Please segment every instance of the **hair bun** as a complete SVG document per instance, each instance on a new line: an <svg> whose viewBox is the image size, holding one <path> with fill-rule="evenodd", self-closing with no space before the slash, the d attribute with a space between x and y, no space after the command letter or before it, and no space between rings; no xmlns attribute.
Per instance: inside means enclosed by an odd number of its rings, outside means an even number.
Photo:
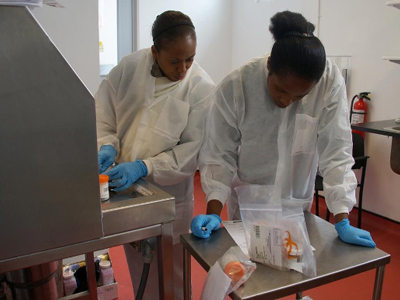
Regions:
<svg viewBox="0 0 400 300"><path fill-rule="evenodd" d="M269 29L272 34L274 39L278 40L283 37L291 35L292 36L298 34L289 34L292 33L299 33L298 36L311 36L315 29L314 25L306 20L301 14L288 11L283 11L285 12L280 12L274 15L271 19L271 24Z"/></svg>

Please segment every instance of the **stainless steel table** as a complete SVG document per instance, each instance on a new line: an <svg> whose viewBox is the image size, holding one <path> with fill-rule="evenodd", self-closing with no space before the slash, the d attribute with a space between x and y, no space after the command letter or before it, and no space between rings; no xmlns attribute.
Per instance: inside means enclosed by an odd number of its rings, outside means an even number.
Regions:
<svg viewBox="0 0 400 300"><path fill-rule="evenodd" d="M400 124L397 124L394 119L393 120L389 120L370 122L355 124L351 125L352 129L381 135L392 136L392 143L390 159L390 165L392 169L395 173L400 175Z"/></svg>
<svg viewBox="0 0 400 300"><path fill-rule="evenodd" d="M339 240L333 225L318 217L308 212L304 212L311 243L316 249L315 254L317 265L317 276L312 279L294 271L282 272L264 265L257 263L257 268L246 283L236 291L230 295L232 299L275 299L294 294L300 295L304 291L372 269L376 269L375 285L372 299L380 300L385 267L390 261L390 255L378 249L367 248L346 244ZM220 229L213 233L209 239L201 239L189 234L181 235L180 241L184 248L184 254L185 272L184 276L185 284L185 299L190 299L191 288L190 265L192 255L206 271L232 246L236 245L234 241L224 227Z"/></svg>
<svg viewBox="0 0 400 300"><path fill-rule="evenodd" d="M32 266L82 254L86 254L86 261L89 291L88 291L61 298L65 299L98 300L97 291L94 260L93 252L97 250L125 244L157 236L159 269L160 299L174 300L173 277L173 263L171 254L173 250L172 233L172 222L175 218L175 201L173 197L163 191L143 180L139 180L139 190L145 188L145 194L150 190L153 194L146 195L140 194L133 188L117 194L112 193L110 200L102 204L103 226L104 237L66 246L33 253L4 260L0 260L0 274Z"/></svg>

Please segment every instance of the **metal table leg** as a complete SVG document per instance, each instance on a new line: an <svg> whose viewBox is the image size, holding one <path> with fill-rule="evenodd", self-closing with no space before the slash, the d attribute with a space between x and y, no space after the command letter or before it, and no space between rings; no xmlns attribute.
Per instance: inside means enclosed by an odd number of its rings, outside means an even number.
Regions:
<svg viewBox="0 0 400 300"><path fill-rule="evenodd" d="M159 287L160 299L170 300L174 300L174 287L173 264L173 245L172 226L172 222L162 224L162 232L161 236L157 236L158 263L159 277Z"/></svg>
<svg viewBox="0 0 400 300"><path fill-rule="evenodd" d="M88 288L90 296L90 300L97 300L98 298L97 292L96 275L94 259L94 254L95 253L91 252L85 254L86 266L88 284Z"/></svg>
<svg viewBox="0 0 400 300"><path fill-rule="evenodd" d="M183 247L183 257L184 263L183 261L184 272L183 276L184 284L184 299L186 300L190 300L192 292L191 291L191 256L189 252L187 251L185 247Z"/></svg>
<svg viewBox="0 0 400 300"><path fill-rule="evenodd" d="M373 300L380 300L381 298L382 288L384 276L385 269L385 265L378 267L376 271L375 282L374 287Z"/></svg>

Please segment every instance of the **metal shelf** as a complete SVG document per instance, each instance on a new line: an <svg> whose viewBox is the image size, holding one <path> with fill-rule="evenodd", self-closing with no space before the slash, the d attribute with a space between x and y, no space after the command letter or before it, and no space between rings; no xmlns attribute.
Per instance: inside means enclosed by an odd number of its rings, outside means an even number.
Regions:
<svg viewBox="0 0 400 300"><path fill-rule="evenodd" d="M400 64L400 56L383 56L382 59L384 60L388 60L395 63Z"/></svg>
<svg viewBox="0 0 400 300"><path fill-rule="evenodd" d="M396 8L399 9L400 9L400 1L387 1L386 4L387 6L391 6Z"/></svg>

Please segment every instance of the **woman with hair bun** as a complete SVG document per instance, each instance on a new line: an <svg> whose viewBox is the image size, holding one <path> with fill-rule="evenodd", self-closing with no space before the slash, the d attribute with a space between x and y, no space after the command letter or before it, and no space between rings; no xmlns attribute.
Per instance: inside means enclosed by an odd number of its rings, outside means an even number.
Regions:
<svg viewBox="0 0 400 300"><path fill-rule="evenodd" d="M157 17L152 28L153 44L151 48L141 50L127 56L114 68L104 80L95 96L97 124L99 172L108 175L111 181L110 186L117 192L127 189L141 177L175 197L175 207L176 217L173 223L174 252L172 257L174 262L175 299L183 299L183 250L179 242L179 235L188 232L193 211L194 198L193 193L193 176L197 169L199 151L204 137L206 113L208 109L208 97L215 85L208 75L194 60L197 42L195 29L190 17L178 11L166 11ZM124 245L133 285L136 293L139 286L141 271L143 267L142 255L128 245ZM158 272L156 255L154 254L143 299L159 299ZM118 166L106 171L115 161Z"/></svg>
<svg viewBox="0 0 400 300"><path fill-rule="evenodd" d="M229 74L212 93L213 103L207 123L207 137L200 152L200 167L203 189L206 194L207 206L207 214L197 216L192 220L191 229L196 236L206 238L215 230L219 229L221 220L219 216L223 206L227 201L228 219L240 219L238 201L234 187L246 184L273 185L280 190L283 207L290 205L302 206L304 210L310 210L312 205L317 166L324 179L324 192L328 208L335 216L335 227L341 240L345 242L370 247L376 247L369 232L354 227L349 224L348 215L356 202L355 193L357 182L352 169L354 162L352 155L352 138L348 115L348 105L344 80L338 68L326 57L324 48L320 40L313 35L314 27L300 14L288 11L275 14L271 19L270 31L275 40L271 53L254 59Z"/></svg>

